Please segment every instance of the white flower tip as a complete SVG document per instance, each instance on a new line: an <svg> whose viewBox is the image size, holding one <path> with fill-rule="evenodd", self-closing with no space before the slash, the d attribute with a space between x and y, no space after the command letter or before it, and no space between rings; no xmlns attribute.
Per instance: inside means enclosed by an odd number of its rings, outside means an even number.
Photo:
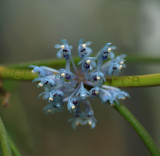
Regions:
<svg viewBox="0 0 160 156"><path fill-rule="evenodd" d="M48 109L48 112L52 112L52 110L50 109Z"/></svg>
<svg viewBox="0 0 160 156"><path fill-rule="evenodd" d="M49 98L50 101L53 101L53 98Z"/></svg>
<svg viewBox="0 0 160 156"><path fill-rule="evenodd" d="M120 64L124 64L124 61L121 61Z"/></svg>
<svg viewBox="0 0 160 156"><path fill-rule="evenodd" d="M72 108L73 109L77 108L73 105Z"/></svg>
<svg viewBox="0 0 160 156"><path fill-rule="evenodd" d="M96 96L98 94L100 93L97 91L95 91Z"/></svg>
<svg viewBox="0 0 160 156"><path fill-rule="evenodd" d="M43 87L43 84L41 83L37 84L41 87Z"/></svg>
<svg viewBox="0 0 160 156"><path fill-rule="evenodd" d="M62 73L61 76L64 77L65 77L65 73Z"/></svg>
<svg viewBox="0 0 160 156"><path fill-rule="evenodd" d="M61 48L64 49L66 47L63 45L61 45Z"/></svg>
<svg viewBox="0 0 160 156"><path fill-rule="evenodd" d="M82 44L82 47L85 48L86 46L86 44Z"/></svg>
<svg viewBox="0 0 160 156"><path fill-rule="evenodd" d="M119 69L122 69L123 66L121 65L120 64Z"/></svg>
<svg viewBox="0 0 160 156"><path fill-rule="evenodd" d="M91 64L89 63L92 61L88 60L86 62L87 64Z"/></svg>
<svg viewBox="0 0 160 156"><path fill-rule="evenodd" d="M87 124L92 125L92 122L90 121L87 122L89 123Z"/></svg>
<svg viewBox="0 0 160 156"><path fill-rule="evenodd" d="M109 52L113 49L110 48L108 48L108 52Z"/></svg>
<svg viewBox="0 0 160 156"><path fill-rule="evenodd" d="M80 125L79 124L78 120L76 123L76 126Z"/></svg>
<svg viewBox="0 0 160 156"><path fill-rule="evenodd" d="M100 80L101 79L98 75L97 79Z"/></svg>
<svg viewBox="0 0 160 156"><path fill-rule="evenodd" d="M34 74L35 73L34 70L30 71Z"/></svg>
<svg viewBox="0 0 160 156"><path fill-rule="evenodd" d="M121 99L123 100L127 98L123 97Z"/></svg>

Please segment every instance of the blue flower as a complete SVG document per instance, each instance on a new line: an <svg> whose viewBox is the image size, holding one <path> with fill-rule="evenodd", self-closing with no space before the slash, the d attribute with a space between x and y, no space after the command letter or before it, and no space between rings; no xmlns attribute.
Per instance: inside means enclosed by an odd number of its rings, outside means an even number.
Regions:
<svg viewBox="0 0 160 156"><path fill-rule="evenodd" d="M81 84L81 85L79 90L77 91L76 96L78 96L79 95L81 99L86 99L88 97L89 93L87 90L87 89L84 88L84 85L82 81Z"/></svg>
<svg viewBox="0 0 160 156"><path fill-rule="evenodd" d="M73 99L69 98L68 100L67 109L70 111L74 111L75 109L78 105L78 99L75 97L71 98Z"/></svg>
<svg viewBox="0 0 160 156"><path fill-rule="evenodd" d="M118 75L122 68L124 68L127 66L123 63L125 62L124 58L127 56L123 54L124 55L117 56L116 58L109 61L104 64L101 68L101 69L105 76L106 75Z"/></svg>
<svg viewBox="0 0 160 156"><path fill-rule="evenodd" d="M88 76L88 72L92 70L96 67L96 63L94 59L96 58L90 57L85 57L83 60L78 62L78 66L79 65L81 64L81 68L82 72L84 72L86 80L87 79L89 75Z"/></svg>
<svg viewBox="0 0 160 156"><path fill-rule="evenodd" d="M118 100L122 100L126 98L127 97L129 97L129 94L127 92L123 91L122 91L119 89L115 87L107 86L103 85L100 87L95 87L91 89L90 94L92 96L96 96L100 98L103 104L104 103L114 105L115 102L118 103Z"/></svg>
<svg viewBox="0 0 160 156"><path fill-rule="evenodd" d="M61 46L60 44L56 44L55 47L56 48L60 49L57 53L57 57L60 58L63 56L64 58L68 59L69 58L71 54L72 46L69 45L66 39L62 39L64 40L61 40L61 44L62 42Z"/></svg>
<svg viewBox="0 0 160 156"><path fill-rule="evenodd" d="M91 106L88 100L82 100L81 102L84 104L85 108L85 112L81 112L80 108L80 104L78 104L73 114L73 117L68 121L72 122L72 125L73 129L77 129L75 128L79 125L88 125L86 124L90 125L91 128L94 128L96 125L97 120L95 119L93 111Z"/></svg>
<svg viewBox="0 0 160 156"><path fill-rule="evenodd" d="M88 78L98 86L100 85L100 87L103 83L104 82L106 81L103 73L101 72L94 72L90 74L90 78Z"/></svg>
<svg viewBox="0 0 160 156"><path fill-rule="evenodd" d="M48 89L49 88L51 88L55 86L55 81L50 77L45 77L43 78L37 78L33 80L33 83L38 82L39 82L37 86L38 87L44 87Z"/></svg>
<svg viewBox="0 0 160 156"><path fill-rule="evenodd" d="M92 54L92 49L88 47L88 46L92 44L93 43L89 41L85 43L82 42L85 40L81 39L80 38L78 45L78 54L81 59L85 58L86 57L90 56L91 52Z"/></svg>
<svg viewBox="0 0 160 156"><path fill-rule="evenodd" d="M63 44L57 44L54 46L60 50L57 53L57 57L60 58L64 57L66 60L66 65L64 69L58 70L43 66L37 66L31 65L30 68L33 68L32 72L37 73L38 77L32 81L34 83L38 83L37 87L43 87L44 91L38 96L41 97L49 103L43 108L47 115L49 113L61 112L64 108L65 104L69 112L73 114L73 117L68 121L72 122L72 126L74 129L79 125L88 125L93 129L96 125L97 121L94 116L94 112L90 102L95 98L100 98L101 103L110 105L119 104L119 100L122 100L129 96L128 92L123 91L118 88L110 86L103 85L108 75L114 75L119 74L120 70L126 67L125 63L125 55L121 55L116 57L113 51L117 47L111 45L111 43L107 43L98 53L96 57L90 57L92 49L88 47L92 43L89 41L83 44L83 39L80 40L78 44L78 54L81 60L79 61L78 65L81 65L79 71L73 61L71 53L72 47L68 43L64 38L61 42ZM70 65L71 61L73 66L74 71L70 70ZM90 90L86 90L86 86L90 86ZM107 59L108 61L103 64Z"/></svg>
<svg viewBox="0 0 160 156"><path fill-rule="evenodd" d="M115 50L117 48L115 46L111 46L110 48L111 43L107 43L100 51L100 54L103 60L109 59L107 58L113 59L115 56L112 50Z"/></svg>
<svg viewBox="0 0 160 156"><path fill-rule="evenodd" d="M77 115L73 116L70 120L69 118L69 122L72 122L72 125L73 129L77 129L75 128L79 125L88 125L86 124L90 125L90 126L92 129L95 128L97 120L93 117L95 116L91 117L86 117L85 114L81 113L80 114L76 116Z"/></svg>
<svg viewBox="0 0 160 156"><path fill-rule="evenodd" d="M59 72L60 73L56 75L56 78L60 79L62 85L65 86L70 85L71 86L75 86L76 85L76 81L73 79L75 79L75 75L71 72L64 69L60 69Z"/></svg>
<svg viewBox="0 0 160 156"><path fill-rule="evenodd" d="M63 103L59 102L60 103L57 103L53 101L53 102L50 103L43 108L43 109L46 114L50 113L54 114L56 112L61 112L63 109Z"/></svg>
<svg viewBox="0 0 160 156"><path fill-rule="evenodd" d="M42 66L38 67L40 66L36 66L32 65L28 67L33 68L32 72L33 74L36 73L38 74L38 77L43 77L51 75L53 75L53 73L57 73L58 71L54 69L48 67Z"/></svg>

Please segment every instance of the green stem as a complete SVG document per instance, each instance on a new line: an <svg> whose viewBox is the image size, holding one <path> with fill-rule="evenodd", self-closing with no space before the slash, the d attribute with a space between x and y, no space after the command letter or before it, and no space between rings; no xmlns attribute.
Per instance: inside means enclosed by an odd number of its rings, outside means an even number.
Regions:
<svg viewBox="0 0 160 156"><path fill-rule="evenodd" d="M25 63L21 63L13 65L8 65L8 67L16 68L20 69L24 69L31 65L44 66L54 67L59 68L64 67L66 62L65 63L65 59L47 59L49 60L35 61L27 62ZM129 63L133 63L148 64L152 63L153 64L160 64L160 60L159 56L157 57L147 56L143 57L145 56L135 55L136 56L132 55L133 56L127 56L126 61ZM74 63L77 64L80 59L76 57L75 59L74 57Z"/></svg>
<svg viewBox="0 0 160 156"><path fill-rule="evenodd" d="M21 156L21 155L15 144L9 136L9 141L11 149L14 155L15 156Z"/></svg>
<svg viewBox="0 0 160 156"><path fill-rule="evenodd" d="M144 143L147 148L152 156L160 156L160 152L158 148L156 146L154 142L148 133L144 128L139 122L127 108L121 104L120 105L116 104L114 107L128 122L134 129Z"/></svg>
<svg viewBox="0 0 160 156"><path fill-rule="evenodd" d="M127 63L134 63L138 64L136 63L143 64L150 64L148 65L153 64L160 64L160 57L159 56L155 57L151 56L135 55L130 55L129 57L128 55L126 59Z"/></svg>
<svg viewBox="0 0 160 156"><path fill-rule="evenodd" d="M56 67L58 69L65 66L66 62L66 60L64 59L47 59L49 60L36 61L23 63L11 65L6 66L10 68L25 69L27 68L31 65L41 66ZM75 63L77 64L80 59L78 58L74 58L74 63Z"/></svg>
<svg viewBox="0 0 160 156"><path fill-rule="evenodd" d="M0 66L0 78L6 80L16 80L21 81L28 80L32 80L37 77L37 74L33 74L31 71L31 69L23 69L9 68L5 68L7 67Z"/></svg>
<svg viewBox="0 0 160 156"><path fill-rule="evenodd" d="M129 76L119 76L113 77L109 79L108 78L106 82L105 85L109 85L117 87L145 87L160 86L160 73L158 73L156 74L141 75Z"/></svg>
<svg viewBox="0 0 160 156"><path fill-rule="evenodd" d="M9 143L8 136L5 129L2 119L0 117L0 139L3 155L4 156L12 156L11 151L10 144Z"/></svg>
<svg viewBox="0 0 160 156"><path fill-rule="evenodd" d="M147 87L156 86L160 86L160 73L156 73L158 74L139 75L135 76L119 76L108 78L107 77L106 83L103 84L105 85L109 85L117 87ZM1 66L0 67L0 78L2 79L17 80L21 81L28 80L32 80L37 77L37 75L32 73L31 70L27 69L21 69L9 68Z"/></svg>

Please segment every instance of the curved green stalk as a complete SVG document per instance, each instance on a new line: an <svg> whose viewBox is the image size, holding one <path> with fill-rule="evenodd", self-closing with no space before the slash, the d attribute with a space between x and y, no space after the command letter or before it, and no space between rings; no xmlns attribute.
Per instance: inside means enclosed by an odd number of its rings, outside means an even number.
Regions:
<svg viewBox="0 0 160 156"><path fill-rule="evenodd" d="M3 156L12 156L11 151L10 144L9 143L8 136L5 129L2 119L0 117L0 141L3 154Z"/></svg>
<svg viewBox="0 0 160 156"><path fill-rule="evenodd" d="M14 155L15 156L21 156L21 155L16 146L10 137L9 136L9 141L11 149Z"/></svg>
<svg viewBox="0 0 160 156"><path fill-rule="evenodd" d="M160 86L160 73L156 73L158 74L139 75L135 76L119 76L108 78L106 79L106 83L103 84L105 85L109 85L117 87L147 87L156 86ZM0 77L1 79L18 80L20 81L25 80L32 80L37 77L37 75L32 73L30 69L21 69L9 68L1 66L0 67Z"/></svg>
<svg viewBox="0 0 160 156"><path fill-rule="evenodd" d="M152 156L160 156L160 152L158 148L156 146L154 142L148 133L135 117L133 115L124 105L120 104L118 105L117 103L114 107L128 122L134 129L144 143L147 148Z"/></svg>

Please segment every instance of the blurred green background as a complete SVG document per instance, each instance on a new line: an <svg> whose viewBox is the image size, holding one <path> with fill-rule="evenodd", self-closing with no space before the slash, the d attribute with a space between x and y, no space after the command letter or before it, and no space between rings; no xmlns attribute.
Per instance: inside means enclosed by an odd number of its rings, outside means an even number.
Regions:
<svg viewBox="0 0 160 156"><path fill-rule="evenodd" d="M111 42L118 47L117 55L122 53L138 55L160 56L160 1L156 0L149 1L143 0L74 0L0 0L0 64L16 63L20 62L53 58L56 56L56 49L54 49L54 44L59 43L61 39L66 38L73 47L73 55L77 55L77 43L79 39L83 37L86 41L91 40L93 43L92 48L95 53L107 42ZM96 127L93 131L87 126L79 126L76 131L72 130L71 126L68 120L72 115L66 110L64 112L46 116L42 111L45 101L37 98L41 90L32 85L30 81L16 84L16 89L10 88L12 94L9 106L6 108L0 107L0 113L4 121L6 128L20 150L23 156L75 156L98 156L104 156L108 155L113 156L145 156L149 155L147 150L137 135L130 126L116 111L97 102L92 104L95 112L95 116L98 121ZM159 120L160 116L160 87L154 87L152 88L141 88L123 89L131 95L130 99L125 100L125 104L144 126L152 136L158 146L160 147L160 124ZM123 71L122 75L128 75L156 73L160 72L160 67L156 64L152 65L131 63L127 62L127 68Z"/></svg>

